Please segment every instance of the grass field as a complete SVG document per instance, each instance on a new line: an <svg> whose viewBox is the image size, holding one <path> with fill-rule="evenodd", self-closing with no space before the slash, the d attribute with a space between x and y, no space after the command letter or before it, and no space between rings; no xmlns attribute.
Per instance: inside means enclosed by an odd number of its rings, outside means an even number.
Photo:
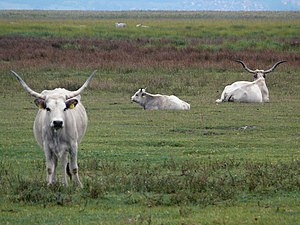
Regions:
<svg viewBox="0 0 300 225"><path fill-rule="evenodd" d="M300 111L299 107L300 71L300 18L297 12L236 12L217 13L212 12L88 12L0 11L0 96L1 100L0 119L0 200L0 220L4 224L297 224L300 220L299 190L300 186ZM72 185L66 188L58 184L47 188L44 154L35 141L32 132L32 125L37 110L31 97L26 93L9 71L14 69L36 92L60 86L73 90L79 87L94 69L99 70L88 88L82 95L82 101L87 110L89 121L87 133L79 147L79 171L84 187L81 191ZM270 104L215 104L225 85L237 80L252 80L251 76L238 64L230 60L237 58L244 60L250 68L267 69L277 61L287 59L287 63L279 65L267 78L270 95ZM129 98L141 87L146 87L150 93L174 94L191 104L191 111L144 111ZM128 28L116 29L113 24L118 21L128 22ZM134 26L139 23L149 25L150 29L139 29Z"/></svg>

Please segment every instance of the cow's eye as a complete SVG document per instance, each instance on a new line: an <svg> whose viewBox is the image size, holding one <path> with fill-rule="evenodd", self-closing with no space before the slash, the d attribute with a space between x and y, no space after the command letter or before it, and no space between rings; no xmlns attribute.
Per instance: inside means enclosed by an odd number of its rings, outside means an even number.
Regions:
<svg viewBox="0 0 300 225"><path fill-rule="evenodd" d="M47 106L46 111L50 112L51 111L50 108L49 109Z"/></svg>
<svg viewBox="0 0 300 225"><path fill-rule="evenodd" d="M68 110L67 106L65 109L64 107L64 111Z"/></svg>

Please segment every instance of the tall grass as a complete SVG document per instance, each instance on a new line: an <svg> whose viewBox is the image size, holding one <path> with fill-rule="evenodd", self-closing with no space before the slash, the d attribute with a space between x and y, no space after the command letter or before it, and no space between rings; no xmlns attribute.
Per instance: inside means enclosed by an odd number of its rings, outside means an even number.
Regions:
<svg viewBox="0 0 300 225"><path fill-rule="evenodd" d="M225 201L237 201L243 196L248 195L271 196L279 192L296 192L300 190L299 173L299 160L295 160L285 163L259 163L251 161L242 161L231 158L220 160L210 160L203 162L196 160L191 160L179 162L171 158L157 165L147 162L135 164L129 163L118 163L114 161L91 159L84 161L81 172L85 186L83 190L77 191L72 187L68 188L58 185L47 187L42 177L41 169L33 178L27 178L18 174L16 170L9 164L3 161L1 163L3 171L1 173L1 193L9 196L10 200L17 203L23 203L51 205L75 204L78 198L93 199L101 199L110 194L114 193L123 194L122 200L124 204L140 204L151 207L158 206L165 206L193 204L203 207ZM39 164L40 169L43 164Z"/></svg>
<svg viewBox="0 0 300 225"><path fill-rule="evenodd" d="M220 70L232 69L241 66L231 61L234 59L242 59L252 68L260 68L265 69L272 65L279 60L288 59L290 67L297 67L298 52L296 47L291 52L288 47L283 51L278 50L290 44L283 44L275 49L271 48L258 41L252 41L252 45L262 50L245 49L251 41L236 40L237 45L226 43L221 44L229 47L219 49L213 40L210 43L194 41L186 47L181 47L187 43L165 38L157 40L150 39L122 40L86 39L83 38L77 39L55 38L47 39L32 37L25 37L1 37L0 42L2 47L1 58L1 69L5 70L29 67L39 70L39 69L52 70L51 68L64 68L71 67L79 69L83 67L90 68L100 68L110 70L118 70L122 73L138 72L145 69L148 70L163 68L167 70L175 71L184 68L198 68L200 73L201 69L217 68ZM211 49L209 45L215 46Z"/></svg>

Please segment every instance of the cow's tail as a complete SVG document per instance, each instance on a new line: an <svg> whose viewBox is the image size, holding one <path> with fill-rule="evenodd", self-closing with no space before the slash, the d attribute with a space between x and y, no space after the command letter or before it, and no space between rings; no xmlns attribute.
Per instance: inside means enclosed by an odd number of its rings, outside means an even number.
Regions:
<svg viewBox="0 0 300 225"><path fill-rule="evenodd" d="M67 163L66 172L69 177L71 181L72 179L72 175L70 169L69 162Z"/></svg>

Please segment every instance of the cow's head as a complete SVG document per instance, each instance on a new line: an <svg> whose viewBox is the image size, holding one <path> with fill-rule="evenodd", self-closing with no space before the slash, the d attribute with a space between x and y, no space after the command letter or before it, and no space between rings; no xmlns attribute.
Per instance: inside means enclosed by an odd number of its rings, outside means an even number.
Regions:
<svg viewBox="0 0 300 225"><path fill-rule="evenodd" d="M36 98L34 102L37 107L41 110L45 110L47 116L46 117L49 124L52 128L56 130L60 129L64 127L64 120L66 111L71 110L75 108L79 101L77 96L79 96L82 91L86 88L94 75L96 71L93 72L85 82L78 90L70 92L68 90L67 95L60 91L65 89L57 89L49 91L45 91L41 94L34 91L26 84L18 74L12 71L23 87L28 93Z"/></svg>
<svg viewBox="0 0 300 225"><path fill-rule="evenodd" d="M131 98L132 101L137 103L142 104L144 103L146 99L145 100L146 93L146 89L144 88L140 88Z"/></svg>
<svg viewBox="0 0 300 225"><path fill-rule="evenodd" d="M245 70L249 72L250 73L254 74L253 76L254 80L256 80L262 77L265 78L267 73L269 73L273 71L278 65L285 62L288 62L284 60L283 61L279 61L273 65L270 69L266 70L261 70L255 69L257 70L252 70L247 67L243 61L239 60L233 60L239 63L241 63Z"/></svg>
<svg viewBox="0 0 300 225"><path fill-rule="evenodd" d="M50 127L51 127L56 130L60 129L64 127L64 121L65 115L67 110L73 110L76 106L78 104L78 100L76 98L66 99L65 96L54 95L54 96L48 95L45 99L43 98L36 98L34 102L39 109L41 110L45 110Z"/></svg>

